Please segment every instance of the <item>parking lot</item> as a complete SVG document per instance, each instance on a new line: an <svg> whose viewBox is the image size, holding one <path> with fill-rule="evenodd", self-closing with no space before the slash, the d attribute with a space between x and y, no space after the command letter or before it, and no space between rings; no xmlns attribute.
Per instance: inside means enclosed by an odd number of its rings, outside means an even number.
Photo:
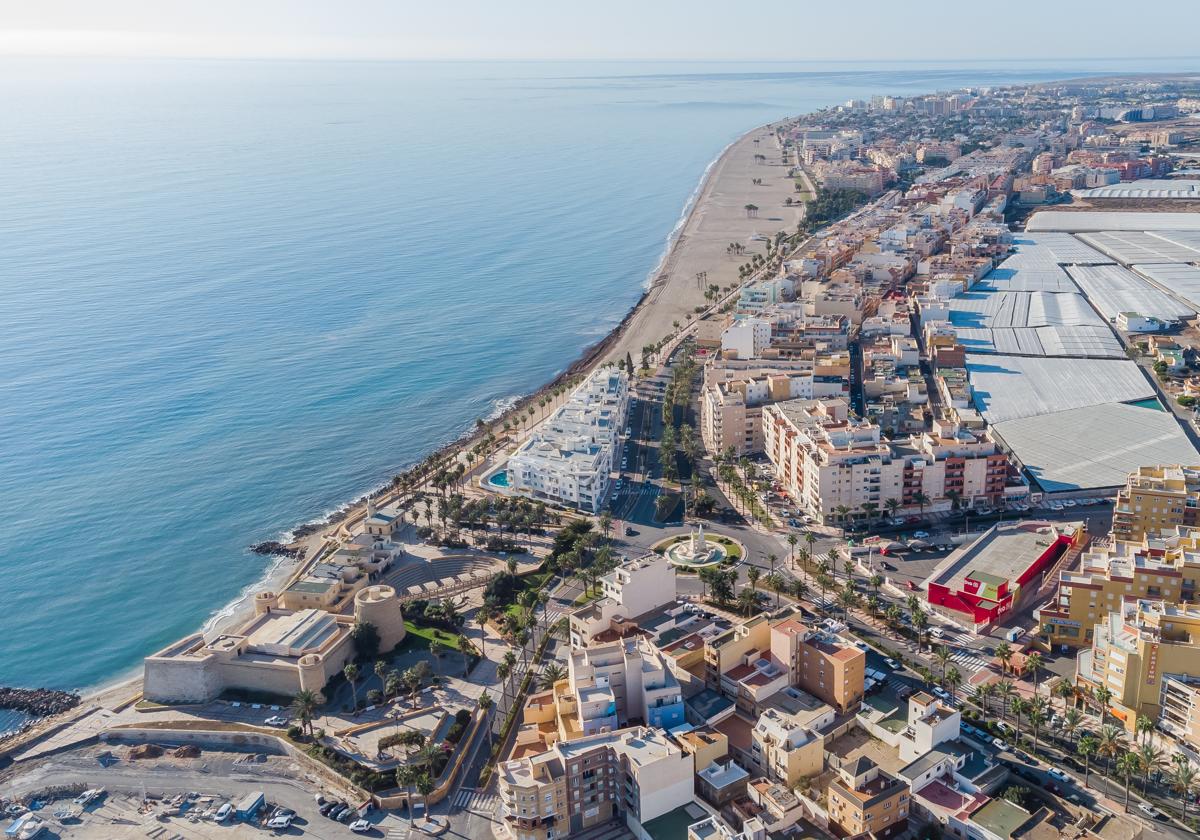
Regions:
<svg viewBox="0 0 1200 840"><path fill-rule="evenodd" d="M213 838L281 836L303 836L322 839L361 836L407 836L407 822L398 816L375 812L367 815L372 827L365 835L351 832L346 822L335 822L319 814L315 796L319 793L328 798L344 799L340 793L287 757L207 750L192 758L177 758L171 755L135 760L129 759L127 747L98 745L41 761L36 768L24 768L19 778L0 780L0 796L17 799L55 786L70 785L105 789L106 794L88 806L78 818L59 818L54 815L67 801L49 802L37 813L48 822L46 837L77 838ZM296 812L291 827L276 831L230 818L221 824L211 818L226 801L235 805L260 790L266 802L259 814L267 816L278 807ZM163 816L164 811L177 811L186 802L183 815ZM193 794L172 807L172 800Z"/></svg>

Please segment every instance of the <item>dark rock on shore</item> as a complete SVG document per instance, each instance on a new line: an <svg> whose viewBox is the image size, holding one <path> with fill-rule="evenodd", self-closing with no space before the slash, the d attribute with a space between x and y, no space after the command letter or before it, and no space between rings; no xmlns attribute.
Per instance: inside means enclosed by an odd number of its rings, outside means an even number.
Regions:
<svg viewBox="0 0 1200 840"><path fill-rule="evenodd" d="M258 555L283 556L294 558L300 557L303 553L301 549L291 548L276 541L266 541L253 546L251 550Z"/></svg>
<svg viewBox="0 0 1200 840"><path fill-rule="evenodd" d="M46 716L55 715L72 709L81 702L80 696L76 693L42 688L36 689L27 689L0 687L0 708L14 710L35 716Z"/></svg>

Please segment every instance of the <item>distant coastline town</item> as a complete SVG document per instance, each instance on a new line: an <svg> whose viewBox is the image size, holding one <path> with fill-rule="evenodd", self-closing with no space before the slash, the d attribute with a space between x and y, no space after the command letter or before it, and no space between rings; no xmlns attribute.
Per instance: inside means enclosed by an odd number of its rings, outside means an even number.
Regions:
<svg viewBox="0 0 1200 840"><path fill-rule="evenodd" d="M87 697L36 689L0 689L0 705L34 717L0 742L0 807L9 837L211 837L285 833L534 840L762 840L781 837L1132 840L1194 837L1200 828L1200 102L1200 79L1149 75L875 97L758 127L731 144L714 164L646 293L618 328L548 384L333 516L254 550L284 558L262 588L218 623L146 655L140 677Z"/></svg>

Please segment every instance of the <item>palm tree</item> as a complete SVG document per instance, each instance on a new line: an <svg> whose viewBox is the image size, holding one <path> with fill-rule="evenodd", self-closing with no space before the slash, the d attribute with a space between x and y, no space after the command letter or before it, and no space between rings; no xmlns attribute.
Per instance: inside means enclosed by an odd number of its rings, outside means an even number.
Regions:
<svg viewBox="0 0 1200 840"><path fill-rule="evenodd" d="M951 666L948 671L944 674L943 681L950 689L952 698L956 698L956 694L957 688L963 683L963 676L956 667Z"/></svg>
<svg viewBox="0 0 1200 840"><path fill-rule="evenodd" d="M469 640L464 636L458 636L457 648L459 652L463 657L464 663L464 671L463 678L466 679L470 671L472 659L474 656L475 652Z"/></svg>
<svg viewBox="0 0 1200 840"><path fill-rule="evenodd" d="M994 695L996 691L996 685L990 682L979 686L977 690L977 695L980 703L984 718L987 717L989 710L989 698Z"/></svg>
<svg viewBox="0 0 1200 840"><path fill-rule="evenodd" d="M1163 751L1152 745L1148 743L1141 745L1136 752L1139 760L1143 776L1143 783L1142 788L1143 796L1147 795L1147 791L1150 775L1154 772L1163 769L1166 763L1163 757Z"/></svg>
<svg viewBox="0 0 1200 840"><path fill-rule="evenodd" d="M1092 757L1099 754L1099 741L1094 737L1090 735L1084 735L1080 739L1076 749L1079 755L1083 757L1084 761L1085 777L1085 788L1087 788L1090 770L1090 762Z"/></svg>
<svg viewBox="0 0 1200 840"><path fill-rule="evenodd" d="M481 721L486 720L488 715L494 704L493 699L486 690L481 694L477 700L477 705L481 712ZM489 724L486 729L488 740L488 748L490 752L492 732L492 728Z"/></svg>
<svg viewBox="0 0 1200 840"><path fill-rule="evenodd" d="M558 682L566 677L566 671L562 665L556 662L551 662L544 667L541 677L540 683L542 690L551 689Z"/></svg>
<svg viewBox="0 0 1200 840"><path fill-rule="evenodd" d="M353 704L354 711L356 714L358 710L357 693L357 682L359 675L359 670L357 665L353 663L347 663L343 669L343 673L351 688L352 692Z"/></svg>
<svg viewBox="0 0 1200 840"><path fill-rule="evenodd" d="M1036 758L1038 753L1039 731L1040 725L1045 722L1046 716L1044 702L1041 698L1034 697L1030 705L1027 717L1032 728L1034 737L1033 748L1033 753Z"/></svg>
<svg viewBox="0 0 1200 840"><path fill-rule="evenodd" d="M1133 752L1124 752L1118 758L1116 764L1116 769L1119 776L1123 778L1125 795L1123 807L1125 813L1128 813L1129 787L1131 779L1140 770L1140 760L1138 754Z"/></svg>
<svg viewBox="0 0 1200 840"><path fill-rule="evenodd" d="M487 609L480 608L475 615L475 622L478 626L480 631L480 640L481 658L486 658L486 626L488 622Z"/></svg>
<svg viewBox="0 0 1200 840"><path fill-rule="evenodd" d="M1014 715L1015 723L1015 727L1018 743L1020 739L1021 725L1021 718L1028 708L1026 702L1021 696L1014 696L1010 702L1010 709Z"/></svg>
<svg viewBox="0 0 1200 840"><path fill-rule="evenodd" d="M944 645L939 645L934 651L934 657L941 669L943 681L945 676L948 663L952 655L948 647Z"/></svg>
<svg viewBox="0 0 1200 840"><path fill-rule="evenodd" d="M881 602L877 594L871 593L866 600L866 606L869 616L873 618L878 614Z"/></svg>
<svg viewBox="0 0 1200 840"><path fill-rule="evenodd" d="M1002 673L1007 673L1009 669L1009 664L1014 653L1006 642L1002 642L995 648L995 657L1002 663Z"/></svg>
<svg viewBox="0 0 1200 840"><path fill-rule="evenodd" d="M918 634L918 647L924 646L926 640L925 637L928 626L928 618L926 613L919 608L912 612L911 617L911 622L914 629Z"/></svg>
<svg viewBox="0 0 1200 840"><path fill-rule="evenodd" d="M1108 705L1112 697L1112 691L1105 686L1101 685L1092 692L1092 695L1099 707L1102 727L1107 719Z"/></svg>
<svg viewBox="0 0 1200 840"><path fill-rule="evenodd" d="M422 680L421 676L415 667L405 670L402 678L405 686L410 695L410 703L413 708L416 708L417 698Z"/></svg>
<svg viewBox="0 0 1200 840"><path fill-rule="evenodd" d="M903 616L903 612L899 606L895 604L890 604L885 611L885 620L895 629L900 623Z"/></svg>
<svg viewBox="0 0 1200 840"><path fill-rule="evenodd" d="M502 682L502 695L506 700L509 694L511 668L506 662L502 662L497 665L496 674L497 678Z"/></svg>
<svg viewBox="0 0 1200 840"><path fill-rule="evenodd" d="M794 568L795 548L799 540L795 533L789 533L786 541L789 547L789 565Z"/></svg>
<svg viewBox="0 0 1200 840"><path fill-rule="evenodd" d="M1075 689L1071 682L1065 679L1059 679L1054 685L1052 691L1052 695L1063 699L1063 708L1064 716L1068 711L1068 701L1074 698L1075 694Z"/></svg>
<svg viewBox="0 0 1200 840"><path fill-rule="evenodd" d="M1149 744L1151 736L1155 727L1154 721L1145 715L1139 714L1135 721L1135 730L1137 735L1142 737L1144 743Z"/></svg>
<svg viewBox="0 0 1200 840"><path fill-rule="evenodd" d="M846 526L846 521L852 509L845 505L838 505L833 509L844 529Z"/></svg>
<svg viewBox="0 0 1200 840"><path fill-rule="evenodd" d="M429 646L429 653L435 663L435 673L437 673L437 669L440 664L440 660L443 655L443 648L440 642L435 639L430 641Z"/></svg>
<svg viewBox="0 0 1200 840"><path fill-rule="evenodd" d="M1035 651L1026 657L1025 663L1023 671L1028 668L1032 673L1034 688L1034 696L1036 697L1038 693L1040 670L1044 666L1044 661L1041 655Z"/></svg>
<svg viewBox="0 0 1200 840"><path fill-rule="evenodd" d="M396 785L406 790L406 803L408 807L408 812L410 825L413 825L413 818L412 787L416 781L418 773L416 767L406 764L396 767L395 775Z"/></svg>
<svg viewBox="0 0 1200 840"><path fill-rule="evenodd" d="M898 498L889 498L884 501L884 505L888 512L890 517L895 518L895 513L904 505Z"/></svg>
<svg viewBox="0 0 1200 840"><path fill-rule="evenodd" d="M318 704L317 694L311 690L301 689L293 698L290 709L293 716L300 720L303 732L308 735L312 735L312 719Z"/></svg>
<svg viewBox="0 0 1200 840"><path fill-rule="evenodd" d="M1074 736L1083 722L1083 715L1077 708L1070 708L1065 713L1062 725L1062 729L1068 741L1074 741Z"/></svg>
<svg viewBox="0 0 1200 840"><path fill-rule="evenodd" d="M739 609L747 616L757 607L757 593L751 589L742 589L738 594L736 601Z"/></svg>
<svg viewBox="0 0 1200 840"><path fill-rule="evenodd" d="M924 512L925 508L931 501L930 497L922 491L918 491L912 495L912 501L919 505L920 515L921 519L924 520Z"/></svg>
<svg viewBox="0 0 1200 840"><path fill-rule="evenodd" d="M1120 753L1124 748L1121 731L1118 727L1111 725L1105 725L1100 729L1098 753L1105 758L1105 788L1104 793L1107 797L1108 777L1111 759Z"/></svg>
<svg viewBox="0 0 1200 840"><path fill-rule="evenodd" d="M756 567L752 566L747 569L746 575L747 581L752 590L756 592L757 583L760 577L760 570Z"/></svg>
<svg viewBox="0 0 1200 840"><path fill-rule="evenodd" d="M843 608L843 615L844 619L848 620L848 613L849 609L857 604L859 597L852 583L848 582L840 591L838 595L838 602Z"/></svg>
<svg viewBox="0 0 1200 840"><path fill-rule="evenodd" d="M385 702L388 698L386 684L388 675L390 672L390 668L386 661L380 660L374 664L374 673L379 678Z"/></svg>
<svg viewBox="0 0 1200 840"><path fill-rule="evenodd" d="M868 579L868 583L872 588L877 595L880 588L884 582L884 579L882 575L875 573Z"/></svg>
<svg viewBox="0 0 1200 840"><path fill-rule="evenodd" d="M1186 819L1188 804L1197 781L1197 775L1194 769L1186 759L1179 756L1183 760L1175 762L1167 778L1167 783L1173 792L1179 794L1182 802L1181 816Z"/></svg>

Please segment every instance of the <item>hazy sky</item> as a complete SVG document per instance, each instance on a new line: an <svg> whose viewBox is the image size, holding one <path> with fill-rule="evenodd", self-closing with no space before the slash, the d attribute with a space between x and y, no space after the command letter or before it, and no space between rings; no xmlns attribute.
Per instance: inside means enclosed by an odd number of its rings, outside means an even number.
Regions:
<svg viewBox="0 0 1200 840"><path fill-rule="evenodd" d="M1193 56L1199 53L1200 0L1163 0L1147 5L1147 28L1140 30L1138 12L1109 0L926 0L914 3L898 0L745 0L736 3L707 0L233 0L0 0L0 55L106 55L271 58L444 59L642 59L689 60L968 59Z"/></svg>

